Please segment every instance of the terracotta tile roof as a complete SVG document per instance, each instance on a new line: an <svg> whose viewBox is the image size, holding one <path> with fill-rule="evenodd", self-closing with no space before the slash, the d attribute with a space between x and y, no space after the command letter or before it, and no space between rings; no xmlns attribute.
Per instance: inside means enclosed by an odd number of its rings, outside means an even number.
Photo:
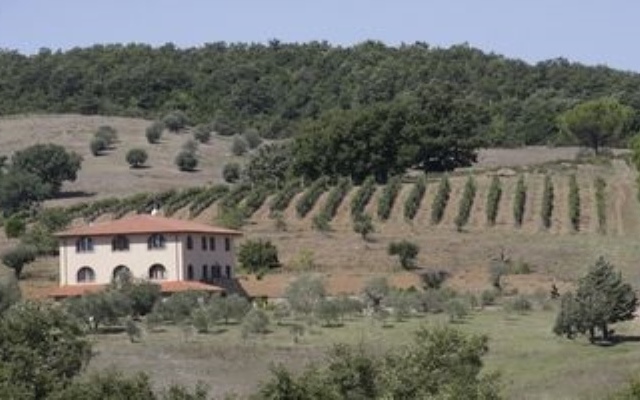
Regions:
<svg viewBox="0 0 640 400"><path fill-rule="evenodd" d="M141 214L121 219L91 224L73 228L57 233L56 236L61 237L88 236L99 236L121 234L173 233L197 233L220 234L236 236L242 234L241 232L192 221L168 218L160 216L154 216L147 214Z"/></svg>
<svg viewBox="0 0 640 400"><path fill-rule="evenodd" d="M286 288L299 275L284 274L269 274L259 279L254 276L243 276L238 279L239 284L249 297L283 298ZM339 273L331 274L318 274L324 281L327 294L331 296L348 295L359 295L367 281L377 275L369 274ZM386 277L390 286L395 288L406 289L413 287L418 289L422 286L420 278L418 274L409 272L403 272L387 275Z"/></svg>
<svg viewBox="0 0 640 400"><path fill-rule="evenodd" d="M80 296L92 293L96 293L105 289L108 285L100 284L80 284L78 285L68 285L52 288L46 291L46 297L59 299L63 298ZM224 292L224 289L220 287L196 281L164 281L159 283L161 287L161 293L169 294L188 291Z"/></svg>

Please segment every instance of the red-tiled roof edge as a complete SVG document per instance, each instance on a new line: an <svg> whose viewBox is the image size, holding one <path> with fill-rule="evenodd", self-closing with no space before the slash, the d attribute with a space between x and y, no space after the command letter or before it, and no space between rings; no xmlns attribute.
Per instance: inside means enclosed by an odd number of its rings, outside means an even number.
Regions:
<svg viewBox="0 0 640 400"><path fill-rule="evenodd" d="M105 284L79 284L77 285L66 285L57 287L52 289L46 293L46 297L53 298L58 298L75 297L98 292L105 290L108 286ZM162 282L157 282L161 288L161 293L175 293L193 290L194 291L223 292L226 290L218 286L196 281L164 281Z"/></svg>

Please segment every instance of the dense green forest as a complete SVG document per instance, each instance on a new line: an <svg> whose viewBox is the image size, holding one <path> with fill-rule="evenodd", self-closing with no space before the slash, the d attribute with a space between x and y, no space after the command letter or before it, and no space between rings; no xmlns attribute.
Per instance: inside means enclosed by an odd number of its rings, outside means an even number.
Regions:
<svg viewBox="0 0 640 400"><path fill-rule="evenodd" d="M445 91L456 99L472 104L483 113L475 132L491 144L508 145L554 143L559 141L555 122L557 114L584 100L613 95L622 103L640 110L640 75L611 69L603 66L591 67L556 59L532 65L462 45L442 49L420 43L392 47L371 40L349 47L333 46L325 42L285 43L274 40L267 44L213 43L195 48L180 49L170 43L157 48L142 44L100 45L63 51L41 50L38 54L27 56L11 50L0 51L0 115L33 112L78 112L86 114L128 115L154 118L171 110L183 110L196 123L216 121L217 131L228 133L241 132L250 127L257 128L264 137L283 137L304 129L304 122L317 119L330 112L342 111L347 114L372 107L400 102L417 103L434 93Z"/></svg>

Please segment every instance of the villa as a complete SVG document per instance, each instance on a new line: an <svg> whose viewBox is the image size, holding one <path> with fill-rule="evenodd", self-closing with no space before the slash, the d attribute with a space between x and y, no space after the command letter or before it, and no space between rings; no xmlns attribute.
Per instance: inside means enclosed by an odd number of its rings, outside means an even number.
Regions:
<svg viewBox="0 0 640 400"><path fill-rule="evenodd" d="M206 224L146 214L141 214L121 219L76 227L56 234L59 239L59 287L50 293L50 297L63 298L100 290L123 273L128 273L135 278L146 279L160 284L163 294L188 290L223 291L224 283L234 279L235 261L235 250L234 241L242 232L217 227Z"/></svg>

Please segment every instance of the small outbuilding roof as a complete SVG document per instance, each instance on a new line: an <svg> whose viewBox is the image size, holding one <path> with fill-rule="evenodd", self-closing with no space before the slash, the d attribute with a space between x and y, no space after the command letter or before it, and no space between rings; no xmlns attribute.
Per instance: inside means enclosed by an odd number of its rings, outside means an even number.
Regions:
<svg viewBox="0 0 640 400"><path fill-rule="evenodd" d="M138 214L130 217L76 227L57 233L56 236L61 237L96 236L104 236L122 234L139 234L162 233L191 233L214 234L234 236L243 235L240 231L222 228L207 224L191 221L163 217L155 215L143 214Z"/></svg>
<svg viewBox="0 0 640 400"><path fill-rule="evenodd" d="M164 281L158 282L162 294L169 294L188 291L215 292L224 292L223 288L217 286L196 281ZM50 298L59 299L70 297L76 297L102 291L106 289L108 285L100 284L79 284L77 285L66 285L54 288L47 291L46 296Z"/></svg>

